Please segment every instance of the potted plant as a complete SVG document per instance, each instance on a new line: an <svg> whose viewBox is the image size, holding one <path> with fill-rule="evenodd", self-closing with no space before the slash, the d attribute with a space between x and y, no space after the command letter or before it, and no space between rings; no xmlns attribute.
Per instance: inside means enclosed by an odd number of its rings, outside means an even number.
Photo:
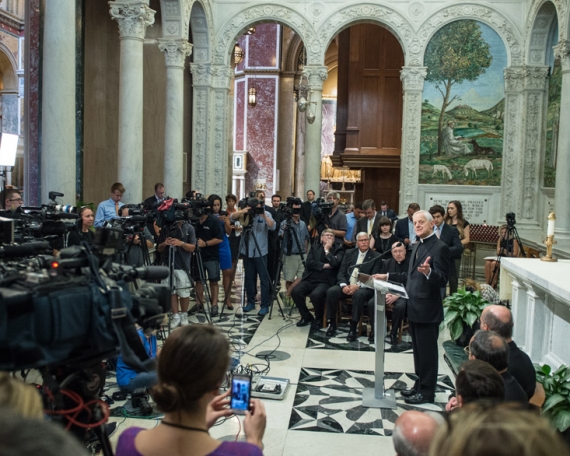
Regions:
<svg viewBox="0 0 570 456"><path fill-rule="evenodd" d="M441 327L447 326L450 332L451 339L455 341L459 345L464 347L468 345L471 338L474 332L473 326L482 313L483 308L490 304L481 296L479 291L472 292L464 289L459 289L458 291L444 300L444 320Z"/></svg>
<svg viewBox="0 0 570 456"><path fill-rule="evenodd" d="M570 442L570 366L561 365L554 373L550 366L545 364L537 369L536 376L537 381L543 385L545 392L545 401L542 408L542 413L546 416L562 435L567 442Z"/></svg>

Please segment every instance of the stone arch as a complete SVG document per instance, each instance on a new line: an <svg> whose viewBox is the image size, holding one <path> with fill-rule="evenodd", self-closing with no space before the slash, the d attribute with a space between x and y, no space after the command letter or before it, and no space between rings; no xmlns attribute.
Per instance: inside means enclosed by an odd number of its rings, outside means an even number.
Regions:
<svg viewBox="0 0 570 456"><path fill-rule="evenodd" d="M558 14L557 8L554 2L548 0L544 1L536 3L540 5L537 10L533 11L533 16L529 18L529 22L527 26L527 36L526 63L532 65L547 65L550 53L549 44L551 33L551 29L555 20L558 20L559 31L561 26Z"/></svg>
<svg viewBox="0 0 570 456"><path fill-rule="evenodd" d="M502 39L506 49L508 66L518 66L523 64L523 40L518 29L510 19L490 6L472 3L468 3L444 8L431 15L421 26L414 41L409 47L410 48L409 65L423 65L425 51L430 40L435 33L442 27L451 22L464 19L471 19L483 22L494 30Z"/></svg>
<svg viewBox="0 0 570 456"><path fill-rule="evenodd" d="M162 30L163 38L169 39L178 38L182 36L187 36L190 13L191 1L187 0L168 1L164 0L160 0L160 6L162 22Z"/></svg>
<svg viewBox="0 0 570 456"><path fill-rule="evenodd" d="M203 63L211 61L211 52L210 31L212 22L207 12L211 12L209 8L205 8L203 3L199 2L195 2L192 7L189 18L190 18L191 28L192 33L191 42L193 45L193 62L198 63Z"/></svg>
<svg viewBox="0 0 570 456"><path fill-rule="evenodd" d="M308 64L322 64L327 47L337 34L344 29L353 25L360 23L371 23L379 25L387 29L397 38L401 45L407 63L408 58L408 47L414 36L414 30L410 23L399 13L395 10L385 6L369 4L360 4L340 9L327 18L318 30L316 40L307 44L307 58ZM314 10L313 14L317 15Z"/></svg>
<svg viewBox="0 0 570 456"><path fill-rule="evenodd" d="M283 70L286 72L298 72L297 64L297 60L300 52L304 44L301 38L298 34L296 34L288 45L286 54L284 60L284 66Z"/></svg>
<svg viewBox="0 0 570 456"><path fill-rule="evenodd" d="M525 36L528 44L527 55L527 62L532 62L530 51L531 46L533 46L532 40L537 38L536 33L540 33L541 27L537 28L540 16L544 17L552 15L551 7L554 7L554 13L557 17L559 30L559 41L568 40L567 32L570 19L570 8L567 9L566 2L559 0L534 0L529 10L525 31Z"/></svg>
<svg viewBox="0 0 570 456"><path fill-rule="evenodd" d="M230 62L230 53L236 38L248 28L260 23L271 22L276 22L288 26L296 32L304 43L315 42L314 30L307 20L298 12L286 6L277 6L273 4L264 4L247 8L231 18L221 27L216 38L214 51L212 61L215 64L229 66Z"/></svg>
<svg viewBox="0 0 570 456"><path fill-rule="evenodd" d="M6 92L18 92L18 77L16 73L17 64L12 53L5 44L0 42L0 76L2 84L1 91Z"/></svg>

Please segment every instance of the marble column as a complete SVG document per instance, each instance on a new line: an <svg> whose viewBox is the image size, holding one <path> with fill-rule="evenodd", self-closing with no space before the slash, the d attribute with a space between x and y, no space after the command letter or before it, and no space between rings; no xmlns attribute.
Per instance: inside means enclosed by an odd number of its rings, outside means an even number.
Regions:
<svg viewBox="0 0 570 456"><path fill-rule="evenodd" d="M520 217L520 212L522 208L522 196L524 192L522 186L524 169L522 169L523 153L522 155L524 136L524 97L523 92L527 70L523 67L509 67L504 70L505 90L505 124L503 140L503 154L501 184L501 206L499 220L495 221L499 224L504 223L504 215L509 212L514 212Z"/></svg>
<svg viewBox="0 0 570 456"><path fill-rule="evenodd" d="M211 74L211 65L203 63L191 63L190 68L192 75L193 96L192 149L191 184L191 188L205 194L206 190L207 176L207 160L209 140L208 130L209 122L209 101Z"/></svg>
<svg viewBox="0 0 570 456"><path fill-rule="evenodd" d="M279 185L278 190L284 198L293 193L293 174L294 158L295 154L293 148L295 121L295 106L293 94L294 86L294 73L286 74L282 74L279 82L278 133L277 156L277 167L279 170ZM302 194L297 196L303 197Z"/></svg>
<svg viewBox="0 0 570 456"><path fill-rule="evenodd" d="M118 180L127 188L124 197L125 202L136 203L143 201L143 46L146 28L154 23L154 17L155 11L149 8L148 2L119 2L109 2L111 18L118 22L120 37L119 125L118 150Z"/></svg>
<svg viewBox="0 0 570 456"><path fill-rule="evenodd" d="M570 128L560 128L558 136L558 144L559 152L557 155L555 193L555 209L556 215L555 236L560 239L570 239L570 206L568 203L568 194L570 186ZM555 56L561 59L562 71L562 76L560 108L560 119L570 119L570 41L563 41L554 47Z"/></svg>
<svg viewBox="0 0 570 456"><path fill-rule="evenodd" d="M323 84L328 75L327 66L306 66L302 72L307 76L309 83L309 99L310 103L307 109L307 116L310 112L315 114L315 120L312 124L306 123L305 156L305 187L302 193L304 196L307 189L313 189L318 195L320 187L321 147L322 123L322 92Z"/></svg>
<svg viewBox="0 0 570 456"><path fill-rule="evenodd" d="M43 35L42 109L41 154L41 203L47 203L49 191L63 192L65 196L58 200L66 204L76 205L76 173L75 100L76 81L75 72L76 59L75 48L75 1L61 0L54 0L45 3Z"/></svg>
<svg viewBox="0 0 570 456"><path fill-rule="evenodd" d="M425 78L427 75L427 68L423 67L403 67L400 73L400 78L403 85L403 95L404 99L402 124L403 128L401 152L400 202L399 213L404 215L410 203L419 203L418 199L419 165L421 122L422 96Z"/></svg>
<svg viewBox="0 0 570 456"><path fill-rule="evenodd" d="M183 157L184 106L184 66L187 56L191 55L192 45L185 39L159 39L159 49L165 54L166 68L166 106L165 129L164 164L164 177L163 181L168 195L177 198L183 198L183 176L184 172Z"/></svg>

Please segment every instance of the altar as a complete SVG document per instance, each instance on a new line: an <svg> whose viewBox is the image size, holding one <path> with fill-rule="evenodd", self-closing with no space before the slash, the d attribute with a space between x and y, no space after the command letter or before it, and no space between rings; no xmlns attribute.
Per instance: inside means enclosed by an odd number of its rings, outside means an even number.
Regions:
<svg viewBox="0 0 570 456"><path fill-rule="evenodd" d="M570 365L570 260L560 260L556 262L546 262L539 259L505 257L501 259L500 296L502 300L509 299L511 303L514 322L513 339L531 358L534 363L548 364L555 369L562 364Z"/></svg>

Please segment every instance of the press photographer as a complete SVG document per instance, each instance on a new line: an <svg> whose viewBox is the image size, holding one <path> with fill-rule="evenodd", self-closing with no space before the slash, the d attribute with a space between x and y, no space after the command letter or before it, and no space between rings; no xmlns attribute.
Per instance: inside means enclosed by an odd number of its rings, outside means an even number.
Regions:
<svg viewBox="0 0 570 456"><path fill-rule="evenodd" d="M243 308L244 313L255 309L256 282L258 276L261 284L261 308L258 315L263 316L269 312L271 289L270 277L267 269L268 235L269 231L275 229L276 225L271 215L264 207L264 201L254 198L248 198L246 206L230 215L233 221L242 218L244 229L241 250L240 254L244 255L245 279L247 302L247 306Z"/></svg>
<svg viewBox="0 0 570 456"><path fill-rule="evenodd" d="M140 215L133 215L133 209L130 205L126 205L121 208L119 212L122 218L126 219L125 237L126 249L124 255L124 260L123 264L127 264L134 267L138 267L151 264L148 250L154 248L153 236L148 227L148 219L152 220L152 217L145 217ZM135 209L135 214L141 209Z"/></svg>
<svg viewBox="0 0 570 456"><path fill-rule="evenodd" d="M340 201L340 195L336 192L332 192L327 195L326 202L320 197L313 206L313 215L316 223L311 227L317 232L313 233L313 242L320 242L320 235L325 228L332 229L335 235L335 243L343 243L347 228L347 223L345 215L339 210L338 205Z"/></svg>

